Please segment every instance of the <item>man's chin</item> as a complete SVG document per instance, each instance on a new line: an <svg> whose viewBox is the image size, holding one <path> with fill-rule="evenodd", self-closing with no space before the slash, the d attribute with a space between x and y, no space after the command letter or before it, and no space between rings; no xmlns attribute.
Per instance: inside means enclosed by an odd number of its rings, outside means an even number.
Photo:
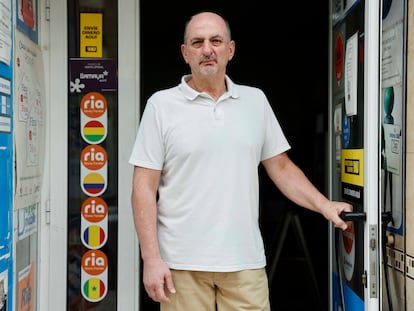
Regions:
<svg viewBox="0 0 414 311"><path fill-rule="evenodd" d="M218 73L218 72L217 68L213 67L203 67L201 71L200 72L202 76L212 76Z"/></svg>

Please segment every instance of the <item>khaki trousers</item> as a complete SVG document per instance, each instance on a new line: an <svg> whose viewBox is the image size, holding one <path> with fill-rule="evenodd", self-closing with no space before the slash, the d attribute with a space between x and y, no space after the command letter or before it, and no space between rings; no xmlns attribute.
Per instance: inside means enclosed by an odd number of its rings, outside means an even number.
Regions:
<svg viewBox="0 0 414 311"><path fill-rule="evenodd" d="M260 269L246 270L235 272L204 272L194 271L172 270L172 277L176 290L176 294L168 294L171 301L170 303L161 303L161 311L242 311L246 310L253 311L270 311L268 281L265 269Z"/></svg>

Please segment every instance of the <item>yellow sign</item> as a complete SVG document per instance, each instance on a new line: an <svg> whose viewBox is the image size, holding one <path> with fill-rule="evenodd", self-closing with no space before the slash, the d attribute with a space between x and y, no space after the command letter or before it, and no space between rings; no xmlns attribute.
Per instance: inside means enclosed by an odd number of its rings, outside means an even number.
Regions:
<svg viewBox="0 0 414 311"><path fill-rule="evenodd" d="M363 159L364 155L363 153L363 149L343 149L342 151L341 180L342 182L354 185L363 187L364 183L364 164Z"/></svg>
<svg viewBox="0 0 414 311"><path fill-rule="evenodd" d="M102 13L80 13L80 57L97 58L102 58Z"/></svg>

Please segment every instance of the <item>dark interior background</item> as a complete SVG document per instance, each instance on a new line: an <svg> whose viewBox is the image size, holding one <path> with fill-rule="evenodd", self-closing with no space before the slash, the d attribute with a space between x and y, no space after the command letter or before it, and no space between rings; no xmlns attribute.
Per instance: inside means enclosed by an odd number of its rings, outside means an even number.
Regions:
<svg viewBox="0 0 414 311"><path fill-rule="evenodd" d="M328 63L329 1L283 1L277 2L258 0L247 3L233 0L225 1L212 0L208 2L184 0L166 2L140 1L141 17L141 98L144 106L146 100L154 91L179 84L182 75L189 72L180 52L185 21L193 14L204 9L215 10L228 19L236 45L236 53L228 68L228 74L235 82L260 87L266 94L292 147L289 155L315 185L326 194L326 177L328 173L327 156ZM273 281L270 285L272 310L328 310L328 258L328 222L320 215L294 206L270 183L266 174L261 169L261 223L268 259L268 269L274 259L274 245L283 245ZM286 240L281 240L280 230L287 220L286 211L295 211L299 217L317 280L316 285L312 280L307 259L294 233L294 226L289 226ZM141 311L159 310L158 305L150 301L142 288L141 297ZM319 291L321 299L316 298Z"/></svg>

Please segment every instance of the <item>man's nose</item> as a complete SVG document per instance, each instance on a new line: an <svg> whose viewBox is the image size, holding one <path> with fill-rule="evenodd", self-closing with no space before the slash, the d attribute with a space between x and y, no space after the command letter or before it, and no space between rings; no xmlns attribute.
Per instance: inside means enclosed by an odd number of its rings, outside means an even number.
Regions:
<svg viewBox="0 0 414 311"><path fill-rule="evenodd" d="M206 39L203 43L202 50L203 48L203 53L209 55L210 55L212 51L212 47L210 42L207 40Z"/></svg>

